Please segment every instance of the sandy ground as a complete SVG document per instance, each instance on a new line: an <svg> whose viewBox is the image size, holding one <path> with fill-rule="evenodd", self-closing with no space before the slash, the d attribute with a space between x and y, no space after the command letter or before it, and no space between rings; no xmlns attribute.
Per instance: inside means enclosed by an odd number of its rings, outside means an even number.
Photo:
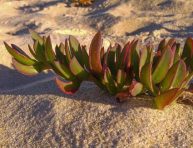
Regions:
<svg viewBox="0 0 193 148"><path fill-rule="evenodd" d="M83 8L79 7L71 7L62 0L26 0L0 0L0 73L0 147L106 147L180 147L189 147L193 146L193 107L186 105L177 104L168 108L163 111L159 111L152 108L151 102L135 98L123 104L119 104L110 96L99 89L93 83L84 83L78 92L74 95L70 96L62 94L55 85L53 79L53 74L49 73L43 73L35 77L26 77L16 72L11 66L11 58L7 53L2 43L4 41L17 44L26 49L28 43L31 43L28 31L28 27L42 34L50 34L54 43L58 43L66 38L68 34L75 35L83 43L88 45L91 37L98 29L102 30L105 37L105 45L107 45L109 40L123 42L138 37L144 42L155 41L155 43L165 37L174 37L181 42L188 36L193 36L193 0L151 0L147 1L141 0L99 0L90 7Z"/></svg>

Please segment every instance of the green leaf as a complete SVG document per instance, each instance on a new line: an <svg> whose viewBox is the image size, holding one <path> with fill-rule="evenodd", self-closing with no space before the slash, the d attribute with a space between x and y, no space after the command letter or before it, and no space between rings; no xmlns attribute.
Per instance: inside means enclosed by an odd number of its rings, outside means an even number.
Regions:
<svg viewBox="0 0 193 148"><path fill-rule="evenodd" d="M30 66L24 65L18 62L14 59L12 59L12 63L14 68L19 72L22 74L29 76L31 76L35 75L39 73L33 66Z"/></svg>
<svg viewBox="0 0 193 148"><path fill-rule="evenodd" d="M156 84L161 82L165 77L170 67L170 65L172 61L172 56L174 56L170 48L168 47L163 53L159 60L158 64L155 69L152 76L153 82L154 83Z"/></svg>
<svg viewBox="0 0 193 148"><path fill-rule="evenodd" d="M142 93L144 89L142 84L139 82L134 81L131 85L129 89L130 91L131 96L136 96Z"/></svg>
<svg viewBox="0 0 193 148"><path fill-rule="evenodd" d="M165 109L163 108L170 104L176 100L177 100L177 99L183 92L182 88L181 90L177 88L175 88L170 90L169 90L157 96L154 101L155 103L156 108L161 109Z"/></svg>
<svg viewBox="0 0 193 148"><path fill-rule="evenodd" d="M82 46L82 57L84 65L88 70L89 68L89 58L88 54L86 50L86 47L84 46Z"/></svg>
<svg viewBox="0 0 193 148"><path fill-rule="evenodd" d="M28 47L30 52L32 56L36 59L36 55L34 51L30 45L28 43Z"/></svg>
<svg viewBox="0 0 193 148"><path fill-rule="evenodd" d="M67 62L70 63L70 61L72 58L72 54L68 44L68 40L66 38L65 42L65 48L64 46L66 56L67 58ZM62 43L60 47L61 48L63 48L64 45Z"/></svg>
<svg viewBox="0 0 193 148"><path fill-rule="evenodd" d="M75 93L79 88L80 86L80 82L73 81L69 82L65 82L61 80L58 78L56 78L55 81L57 85L62 92L66 94L70 94L70 95Z"/></svg>
<svg viewBox="0 0 193 148"><path fill-rule="evenodd" d="M89 63L91 71L96 74L101 75L102 71L101 57L100 56L101 52L102 40L101 34L99 31L94 37L91 43L89 51Z"/></svg>
<svg viewBox="0 0 193 148"><path fill-rule="evenodd" d="M189 37L190 38L186 38L188 39L186 40L182 54L182 58L184 58L184 59L193 57L193 39Z"/></svg>
<svg viewBox="0 0 193 148"><path fill-rule="evenodd" d="M152 95L156 95L157 94L155 86L153 85L152 78L152 63L146 63L143 67L141 71L140 78L141 81L144 86L154 94Z"/></svg>
<svg viewBox="0 0 193 148"><path fill-rule="evenodd" d="M35 55L36 53L36 58L37 60L42 62L46 62L45 51L45 46L40 44L38 41L35 41L34 45Z"/></svg>
<svg viewBox="0 0 193 148"><path fill-rule="evenodd" d="M60 47L57 46L59 45L56 45L55 50L56 55L56 59L58 59L58 61L62 64L66 66L68 65L68 63L66 55L64 55Z"/></svg>
<svg viewBox="0 0 193 148"><path fill-rule="evenodd" d="M37 35L39 34L34 31L30 29L29 30L29 31L33 40L38 41L42 46L43 42L43 38L39 35Z"/></svg>
<svg viewBox="0 0 193 148"><path fill-rule="evenodd" d="M114 79L113 78L110 70L107 66L106 69L104 71L104 82L106 87L110 94L114 95L114 93L115 95L117 91Z"/></svg>
<svg viewBox="0 0 193 148"><path fill-rule="evenodd" d="M161 83L161 90L162 92L167 90L171 88L176 88L180 86L184 79L186 75L186 66L183 60L180 60L180 61L173 65L168 72L165 78Z"/></svg>
<svg viewBox="0 0 193 148"><path fill-rule="evenodd" d="M122 89L126 82L126 77L127 77L126 73L123 69L119 69L117 72L117 87L120 91Z"/></svg>
<svg viewBox="0 0 193 148"><path fill-rule="evenodd" d="M166 40L164 39L159 43L157 52L158 52L162 53L166 45Z"/></svg>
<svg viewBox="0 0 193 148"><path fill-rule="evenodd" d="M69 65L71 72L81 80L83 80L87 79L89 75L87 71L84 70L84 69L80 64L76 58L77 57L73 57L72 60L71 60Z"/></svg>
<svg viewBox="0 0 193 148"><path fill-rule="evenodd" d="M15 59L22 64L30 66L34 64L35 64L35 60L31 59L26 53L19 48L16 48L16 46L15 46L10 47L5 41L4 44L7 50L14 58ZM11 47L15 47L13 48Z"/></svg>
<svg viewBox="0 0 193 148"><path fill-rule="evenodd" d="M45 50L45 54L47 61L51 62L55 60L55 54L52 47L50 36L48 36L46 40Z"/></svg>
<svg viewBox="0 0 193 148"><path fill-rule="evenodd" d="M74 54L77 59L81 65L83 65L82 54L80 45L78 41L75 37L70 35L69 38L69 43L71 50Z"/></svg>
<svg viewBox="0 0 193 148"><path fill-rule="evenodd" d="M58 61L53 61L52 66L53 70L59 75L62 77L63 77L67 80L74 81L72 80L76 80L76 78L72 73L69 68L62 64Z"/></svg>

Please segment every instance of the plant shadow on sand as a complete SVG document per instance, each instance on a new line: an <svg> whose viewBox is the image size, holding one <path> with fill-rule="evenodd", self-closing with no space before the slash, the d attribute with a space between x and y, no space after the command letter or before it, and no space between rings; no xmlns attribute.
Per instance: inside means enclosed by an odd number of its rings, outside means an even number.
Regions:
<svg viewBox="0 0 193 148"><path fill-rule="evenodd" d="M107 93L99 89L94 83L88 82L84 82L76 93L72 95L67 95L61 92L56 85L54 81L54 74L50 72L46 73L42 73L36 76L32 77L25 76L19 73L15 70L10 68L3 65L0 65L0 95L10 95L19 96L42 95L46 95L45 97L49 95L55 95L53 96L63 97L66 99L70 99L78 101L89 102L97 103L101 104L110 105L114 107L111 111L123 112L126 110L139 107L151 108L153 109L151 100L143 100L135 98L131 98L131 99L123 103L118 103L115 98L116 97L111 96Z"/></svg>

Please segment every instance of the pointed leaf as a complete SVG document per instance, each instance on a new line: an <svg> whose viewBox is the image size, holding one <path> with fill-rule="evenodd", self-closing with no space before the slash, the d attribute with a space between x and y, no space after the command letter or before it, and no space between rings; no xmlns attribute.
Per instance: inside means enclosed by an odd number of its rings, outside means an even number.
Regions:
<svg viewBox="0 0 193 148"><path fill-rule="evenodd" d="M32 38L36 41L38 41L42 46L43 42L43 38L39 35L38 34L38 33L30 29L29 30L30 33Z"/></svg>
<svg viewBox="0 0 193 148"><path fill-rule="evenodd" d="M77 57L73 57L72 60L71 60L69 65L71 72L81 80L83 80L87 79L89 75L87 71L84 70L84 69L80 64L76 58Z"/></svg>
<svg viewBox="0 0 193 148"><path fill-rule="evenodd" d="M157 94L154 84L153 86L152 77L152 63L146 63L143 67L141 71L140 78L141 81L143 85L155 95L156 95L156 92Z"/></svg>
<svg viewBox="0 0 193 148"><path fill-rule="evenodd" d="M43 62L47 61L46 60L45 53L45 46L40 44L38 41L35 41L34 46L34 48L37 60Z"/></svg>
<svg viewBox="0 0 193 148"><path fill-rule="evenodd" d="M117 73L117 86L119 90L121 90L125 84L126 80L126 72L124 70L120 69L119 69Z"/></svg>
<svg viewBox="0 0 193 148"><path fill-rule="evenodd" d="M79 88L80 86L80 82L75 82L77 81L73 82L75 81L67 82L65 82L61 80L58 78L56 78L55 81L57 85L62 92L66 94L70 94L70 95L75 93Z"/></svg>
<svg viewBox="0 0 193 148"><path fill-rule="evenodd" d="M185 43L182 55L182 58L189 58L193 57L193 39L189 37L189 39L188 37Z"/></svg>
<svg viewBox="0 0 193 148"><path fill-rule="evenodd" d="M107 67L104 72L104 82L106 86L108 91L109 91L109 93L113 95L116 94L117 89L116 91L116 89L115 82L112 76L109 68Z"/></svg>
<svg viewBox="0 0 193 148"><path fill-rule="evenodd" d="M12 63L14 68L19 72L22 74L29 76L31 76L35 75L39 73L33 66L30 66L24 65L18 62L14 59L12 59Z"/></svg>
<svg viewBox="0 0 193 148"><path fill-rule="evenodd" d="M64 55L60 47L57 46L59 45L56 45L55 50L56 55L56 59L58 59L58 61L62 64L66 66L68 65L68 63L66 55Z"/></svg>
<svg viewBox="0 0 193 148"><path fill-rule="evenodd" d="M102 41L101 33L99 31L94 37L91 43L89 51L89 61L90 69L91 69L93 73L98 74L100 75L102 72L101 56L100 58L101 51Z"/></svg>
<svg viewBox="0 0 193 148"><path fill-rule="evenodd" d="M167 90L171 88L176 88L180 86L184 79L186 75L186 66L183 60L180 60L180 61L173 65L169 71L168 72L165 78L161 83L161 90L162 92Z"/></svg>
<svg viewBox="0 0 193 148"><path fill-rule="evenodd" d="M77 59L81 65L83 65L82 54L80 45L78 41L74 36L70 35L69 38L69 43L71 50L74 54Z"/></svg>
<svg viewBox="0 0 193 148"><path fill-rule="evenodd" d="M45 54L47 61L51 62L55 60L55 54L52 47L50 36L48 36L46 40L45 50Z"/></svg>
<svg viewBox="0 0 193 148"><path fill-rule="evenodd" d="M158 52L162 53L166 45L166 40L164 39L159 43L157 52Z"/></svg>
<svg viewBox="0 0 193 148"><path fill-rule="evenodd" d="M30 52L32 56L36 59L36 55L34 51L30 45L28 43L28 47Z"/></svg>
<svg viewBox="0 0 193 148"><path fill-rule="evenodd" d="M176 100L177 100L177 99L182 93L184 91L177 88L174 89L172 89L165 92L160 95L157 96L154 101L155 103L156 108L161 109L162 109Z"/></svg>
<svg viewBox="0 0 193 148"><path fill-rule="evenodd" d="M72 80L76 80L75 76L73 75L69 68L57 61L53 61L52 66L53 69L56 73L62 77L63 77L67 80L74 81Z"/></svg>
<svg viewBox="0 0 193 148"><path fill-rule="evenodd" d="M89 58L88 54L86 50L86 46L83 46L82 49L82 57L84 65L88 70L89 68Z"/></svg>
<svg viewBox="0 0 193 148"><path fill-rule="evenodd" d="M172 58L173 54L170 48L167 48L164 52L160 58L160 59L157 66L156 67L153 73L152 78L154 83L156 84L162 81L166 75L170 67L171 61L172 63Z"/></svg>
<svg viewBox="0 0 193 148"><path fill-rule="evenodd" d="M65 43L65 48L64 46L66 56L67 58L67 62L70 63L70 61L72 58L71 50L70 49L68 44L68 40L66 38ZM63 46L62 42L60 48L63 48L64 44Z"/></svg>
<svg viewBox="0 0 193 148"><path fill-rule="evenodd" d="M24 51L17 49L19 48L13 48L9 46L5 41L4 44L7 50L16 60L22 64L31 66L31 65L35 64L35 60L31 59L28 55L27 57L27 54L23 52Z"/></svg>

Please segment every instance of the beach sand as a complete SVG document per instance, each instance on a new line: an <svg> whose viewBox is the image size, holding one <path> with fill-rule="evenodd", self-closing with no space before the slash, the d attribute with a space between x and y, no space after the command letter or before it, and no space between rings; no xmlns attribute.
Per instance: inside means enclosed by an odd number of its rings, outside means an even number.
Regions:
<svg viewBox="0 0 193 148"><path fill-rule="evenodd" d="M150 42L154 41L155 45L160 39L175 37L179 42L183 42L187 36L193 37L193 0L151 0L147 1L139 0L99 0L90 7L71 7L62 0L26 0L0 0L0 46L1 50L0 55L0 147L108 147L130 147L134 148L147 147L193 147L193 107L189 105L176 104L162 111L153 109L150 99L131 98L128 102L120 104L116 102L115 98L102 91L92 83L87 82L83 83L79 91L73 95L66 95L60 92L54 82L54 74L48 72L32 77L23 76L13 69L11 65L11 58L3 45L3 41L21 46L27 52L27 44L32 43L29 34L28 27L38 32L42 35L46 35L50 34L54 44L64 41L69 34L76 36L82 43L88 46L92 37L98 30L102 30L105 41L105 49L111 41L112 43L116 41L123 43L134 38L138 38L144 43Z"/></svg>

